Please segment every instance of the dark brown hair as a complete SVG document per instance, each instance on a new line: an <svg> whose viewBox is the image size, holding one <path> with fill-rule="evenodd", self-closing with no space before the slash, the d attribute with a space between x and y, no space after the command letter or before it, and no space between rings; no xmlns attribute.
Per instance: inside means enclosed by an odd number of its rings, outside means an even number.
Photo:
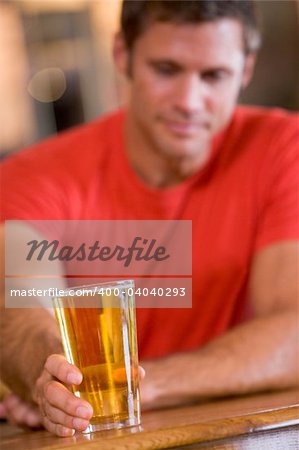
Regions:
<svg viewBox="0 0 299 450"><path fill-rule="evenodd" d="M195 24L197 23L214 21L225 18L230 18L238 20L243 24L243 31L244 49L246 53L252 52L258 50L261 40L258 23L256 7L254 0L153 0L123 0L121 16L121 29L128 49L131 51L136 40L151 23L158 21L162 22L189 23Z"/></svg>

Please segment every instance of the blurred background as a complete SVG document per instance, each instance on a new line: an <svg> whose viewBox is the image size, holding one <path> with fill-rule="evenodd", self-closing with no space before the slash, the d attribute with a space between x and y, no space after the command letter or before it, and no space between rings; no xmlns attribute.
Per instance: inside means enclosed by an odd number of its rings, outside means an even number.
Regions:
<svg viewBox="0 0 299 450"><path fill-rule="evenodd" d="M0 0L0 139L1 159L36 141L80 123L86 122L121 105L121 85L113 65L111 52L113 35L117 28L121 0ZM299 71L298 67L299 7L299 0L258 0L262 15L263 45L253 82L239 100L243 103L282 107L292 110L299 110Z"/></svg>

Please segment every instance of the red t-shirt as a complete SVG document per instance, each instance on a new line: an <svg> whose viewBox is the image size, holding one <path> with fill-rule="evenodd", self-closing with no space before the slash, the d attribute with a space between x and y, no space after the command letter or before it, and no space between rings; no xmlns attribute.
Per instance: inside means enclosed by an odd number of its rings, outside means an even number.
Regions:
<svg viewBox="0 0 299 450"><path fill-rule="evenodd" d="M298 116L278 110L238 107L230 124L214 141L210 160L198 172L178 186L162 189L152 189L143 184L129 165L124 147L123 134L124 112L119 112L38 144L32 148L6 160L3 165L1 219L53 220L150 219L173 219L192 220L193 240L192 277L193 301L192 309L137 309L138 343L141 358L160 356L173 352L191 350L202 345L242 320L248 309L246 288L251 260L256 251L274 242L299 238L298 217L299 168L298 153Z"/></svg>

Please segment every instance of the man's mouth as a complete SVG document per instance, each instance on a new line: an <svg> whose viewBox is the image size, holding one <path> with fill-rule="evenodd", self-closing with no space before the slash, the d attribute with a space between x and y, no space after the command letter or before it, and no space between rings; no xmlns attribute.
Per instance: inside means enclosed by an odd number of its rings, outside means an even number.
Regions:
<svg viewBox="0 0 299 450"><path fill-rule="evenodd" d="M185 121L169 120L165 119L167 120L163 120L164 125L172 132L175 134L182 136L190 136L190 137L198 133L199 131L208 129L207 128L207 122L201 121Z"/></svg>

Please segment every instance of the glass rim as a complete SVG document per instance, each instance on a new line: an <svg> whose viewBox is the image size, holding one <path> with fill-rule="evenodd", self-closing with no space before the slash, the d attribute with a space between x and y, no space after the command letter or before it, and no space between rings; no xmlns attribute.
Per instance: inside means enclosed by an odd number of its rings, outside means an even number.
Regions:
<svg viewBox="0 0 299 450"><path fill-rule="evenodd" d="M75 292L84 289L86 290L91 289L97 289L95 288L103 289L105 290L110 288L111 289L120 287L120 286L124 288L134 288L135 284L133 279L128 279L124 280L117 280L92 284L88 285L83 285L71 287L69 287L65 289L59 289L59 296L55 295L51 297L52 299L53 300L58 298L70 296L69 295L70 292ZM74 296L76 295L71 295ZM80 296L83 297L85 296Z"/></svg>

